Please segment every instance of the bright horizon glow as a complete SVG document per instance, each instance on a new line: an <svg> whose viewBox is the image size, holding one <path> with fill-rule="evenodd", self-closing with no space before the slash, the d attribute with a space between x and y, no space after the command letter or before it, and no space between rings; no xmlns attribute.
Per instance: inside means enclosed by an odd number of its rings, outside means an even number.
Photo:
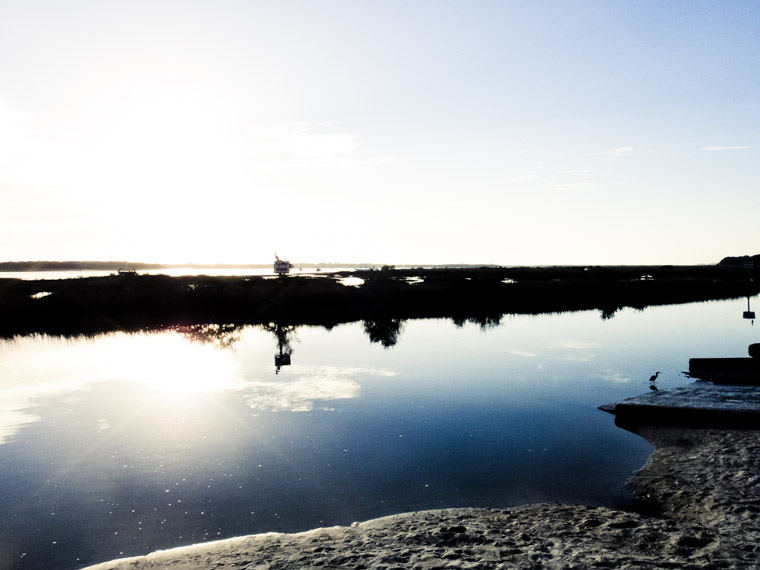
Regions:
<svg viewBox="0 0 760 570"><path fill-rule="evenodd" d="M408 4L373 0L183 2L171 0L95 4L78 0L60 4L7 0L0 10L0 261L53 260L122 260L163 263L268 263L275 251L290 261L409 264L486 263L507 265L684 264L715 263L726 256L760 253L760 168L760 68L757 64L760 5L750 0L690 3L524 0L489 2L419 0Z"/></svg>

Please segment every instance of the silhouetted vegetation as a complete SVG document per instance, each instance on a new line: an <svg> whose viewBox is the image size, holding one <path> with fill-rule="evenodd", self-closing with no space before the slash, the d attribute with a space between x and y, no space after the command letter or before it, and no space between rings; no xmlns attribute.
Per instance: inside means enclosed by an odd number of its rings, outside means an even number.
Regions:
<svg viewBox="0 0 760 570"><path fill-rule="evenodd" d="M461 328L467 323L471 323L476 324L484 331L495 328L501 325L502 315L481 315L467 318L459 317L453 317L452 320L455 326Z"/></svg>
<svg viewBox="0 0 760 570"><path fill-rule="evenodd" d="M324 277L302 276L280 278L143 275L131 274L61 280L32 280L0 279L0 334L8 335L41 332L63 334L164 326L186 326L207 323L227 323L231 335L235 325L277 323L284 325L317 324L330 327L343 322L366 320L374 338L392 340L392 324L411 318L436 317L450 318L459 323L475 322L486 328L500 321L501 315L597 309L604 318L612 318L619 308L745 297L760 292L759 271L733 265L708 266L659 266L506 268L498 267L394 269L388 265L380 269L345 272ZM352 288L341 284L339 279L349 276L363 278L364 285ZM199 340L214 330L184 329Z"/></svg>
<svg viewBox="0 0 760 570"><path fill-rule="evenodd" d="M229 348L240 339L242 329L241 325L230 324L202 323L203 324L183 325L174 327L179 333L192 342L203 344L209 344L221 348Z"/></svg>
<svg viewBox="0 0 760 570"><path fill-rule="evenodd" d="M395 318L388 319L365 320L363 324L365 333L369 336L370 342L379 343L385 348L389 348L395 346L398 342L403 325L403 320Z"/></svg>
<svg viewBox="0 0 760 570"><path fill-rule="evenodd" d="M721 260L719 264L723 266L739 266L743 267L746 265L751 265L753 269L755 267L760 267L760 254L751 256L747 255L735 257L727 257Z"/></svg>

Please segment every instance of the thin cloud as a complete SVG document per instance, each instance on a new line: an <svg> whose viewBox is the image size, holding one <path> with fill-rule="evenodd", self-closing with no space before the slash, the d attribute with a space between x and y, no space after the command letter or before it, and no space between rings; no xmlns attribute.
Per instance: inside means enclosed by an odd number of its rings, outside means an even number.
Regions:
<svg viewBox="0 0 760 570"><path fill-rule="evenodd" d="M386 377L396 376L396 371L380 368L316 366L310 370L305 370L306 374L290 380L284 378L279 382L257 381L246 383L244 388L248 405L254 409L271 411L308 412L314 409L317 403L340 399L351 399L359 397L361 388L359 383L353 378L365 376ZM321 406L326 410L332 409Z"/></svg>
<svg viewBox="0 0 760 570"><path fill-rule="evenodd" d="M32 114L23 111L14 106L10 101L0 98L0 148L13 150L18 148L20 144L26 143L29 139L32 131L28 124L35 118Z"/></svg>
<svg viewBox="0 0 760 570"><path fill-rule="evenodd" d="M271 411L308 412L313 410L317 401L323 401L339 399L350 399L358 397L360 390L359 384L350 379L320 377L300 378L294 381L286 382L253 382L246 386L247 393L246 400L252 409Z"/></svg>
<svg viewBox="0 0 760 570"><path fill-rule="evenodd" d="M558 184L557 188L562 191L573 191L593 189L598 188L599 184L593 180L597 174L591 169L575 169L573 170L562 171L562 174L569 179L562 183Z"/></svg>
<svg viewBox="0 0 760 570"><path fill-rule="evenodd" d="M70 149L58 149L55 145L41 137L34 124L35 115L22 110L6 99L0 98L0 181L11 184L24 185L46 182L54 183L60 179L60 165L65 163L61 157L65 154L70 153ZM45 168L41 169L39 164L44 164Z"/></svg>
<svg viewBox="0 0 760 570"><path fill-rule="evenodd" d="M358 147L357 137L353 134L334 132L320 132L319 125L315 126L307 122L288 122L290 123L274 124L257 130L252 136L256 152L268 152L289 154L301 158L325 158L343 156L355 152Z"/></svg>
<svg viewBox="0 0 760 570"><path fill-rule="evenodd" d="M601 345L595 342L591 342L569 339L564 340L557 341L557 345L561 348L575 350L585 350L593 348L597 348Z"/></svg>
<svg viewBox="0 0 760 570"><path fill-rule="evenodd" d="M594 182L584 181L577 182L566 183L558 185L558 189L564 191L574 191L592 189L598 188L599 184Z"/></svg>
<svg viewBox="0 0 760 570"><path fill-rule="evenodd" d="M35 117L31 114L23 111L17 108L8 100L0 98L0 128L4 132L6 129L17 128Z"/></svg>
<svg viewBox="0 0 760 570"><path fill-rule="evenodd" d="M337 166L383 164L393 161L394 157L384 156L366 158L358 156L359 138L356 134L326 130L332 124L328 122L314 123L302 121L289 122L257 127L246 137L249 150L255 154L267 157L271 163L281 166Z"/></svg>
<svg viewBox="0 0 760 570"><path fill-rule="evenodd" d="M568 352L558 359L565 361L582 362L590 362L596 357L594 350L600 346L598 343L571 339L565 339L557 342L556 347Z"/></svg>
<svg viewBox="0 0 760 570"><path fill-rule="evenodd" d="M610 158L619 158L624 157L630 155L634 151L634 147L617 147L600 152L593 155L596 156L600 156Z"/></svg>
<svg viewBox="0 0 760 570"><path fill-rule="evenodd" d="M614 371L610 369L606 369L601 375L597 375L596 377L604 381L615 384L623 384L631 382L631 378L619 372Z"/></svg>
<svg viewBox="0 0 760 570"><path fill-rule="evenodd" d="M531 181L539 178L540 176L536 174L525 174L527 175L522 175L509 178L504 181L510 183L519 183Z"/></svg>
<svg viewBox="0 0 760 570"><path fill-rule="evenodd" d="M519 349L512 349L507 351L510 354L517 355L515 356L530 357L536 357L537 355L536 353Z"/></svg>
<svg viewBox="0 0 760 570"><path fill-rule="evenodd" d="M721 146L707 147L703 147L702 150L707 151L726 151L741 150L752 149L752 146L744 145L738 146Z"/></svg>

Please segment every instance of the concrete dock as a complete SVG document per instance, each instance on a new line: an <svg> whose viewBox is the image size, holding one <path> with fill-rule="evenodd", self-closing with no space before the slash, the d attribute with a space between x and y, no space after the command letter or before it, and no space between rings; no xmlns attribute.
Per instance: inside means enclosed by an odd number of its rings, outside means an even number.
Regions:
<svg viewBox="0 0 760 570"><path fill-rule="evenodd" d="M616 416L616 424L630 430L634 425L674 425L694 427L720 427L744 429L760 429L760 386L716 384L708 381L699 380L691 384L673 389L654 391L618 402L600 406L600 409Z"/></svg>

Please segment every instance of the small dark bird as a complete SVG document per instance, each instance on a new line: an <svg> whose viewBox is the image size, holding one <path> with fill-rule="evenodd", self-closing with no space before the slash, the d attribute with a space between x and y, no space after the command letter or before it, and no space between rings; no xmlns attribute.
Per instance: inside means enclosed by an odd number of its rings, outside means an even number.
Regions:
<svg viewBox="0 0 760 570"><path fill-rule="evenodd" d="M654 382L656 381L658 376L661 373L658 371L657 370L656 374L652 375L649 380L650 382Z"/></svg>

